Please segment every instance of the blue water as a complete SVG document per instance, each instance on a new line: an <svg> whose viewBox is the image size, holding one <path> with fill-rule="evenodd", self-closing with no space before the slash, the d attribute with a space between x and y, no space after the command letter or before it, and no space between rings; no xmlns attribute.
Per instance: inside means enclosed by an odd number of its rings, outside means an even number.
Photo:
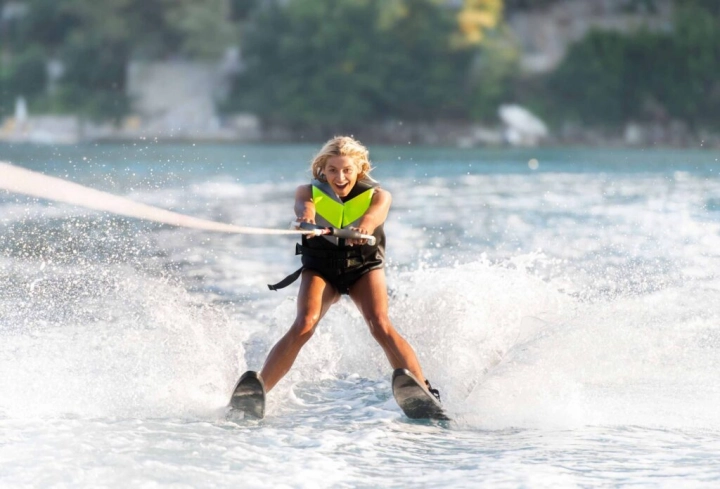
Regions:
<svg viewBox="0 0 720 489"><path fill-rule="evenodd" d="M263 421L244 420L224 409L233 385L241 371L260 368L266 353L294 319L296 285L277 293L265 288L297 268L292 238L216 234L149 223L0 192L0 487L713 487L720 484L720 308L720 154L701 150L467 150L411 147L371 147L374 175L393 195L393 207L387 223L391 320L416 349L427 376L440 389L453 422L440 424L407 420L390 396L390 367L349 299L330 310L289 374L269 396L268 415ZM0 160L178 212L241 225L287 229L295 187L309 179L308 162L318 145L257 146L169 145L144 140L135 144L68 147L0 146Z"/></svg>

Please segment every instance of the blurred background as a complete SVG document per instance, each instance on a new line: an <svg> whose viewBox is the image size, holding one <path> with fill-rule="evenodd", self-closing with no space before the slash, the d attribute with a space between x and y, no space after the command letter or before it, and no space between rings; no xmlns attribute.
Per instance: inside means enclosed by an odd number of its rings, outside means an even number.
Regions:
<svg viewBox="0 0 720 489"><path fill-rule="evenodd" d="M0 0L0 142L67 143L148 139L183 141L314 142L339 133L351 133L368 143L452 145L462 147L547 144L558 145L720 147L720 2L713 0L204 0Z"/></svg>

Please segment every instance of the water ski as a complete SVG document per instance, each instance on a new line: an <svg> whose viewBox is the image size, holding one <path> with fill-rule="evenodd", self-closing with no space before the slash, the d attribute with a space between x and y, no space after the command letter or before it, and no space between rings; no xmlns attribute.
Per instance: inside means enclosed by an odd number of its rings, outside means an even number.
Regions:
<svg viewBox="0 0 720 489"><path fill-rule="evenodd" d="M230 406L234 409L241 411L247 416L251 416L260 419L264 418L265 406L265 387L261 377L257 372L251 371L247 371L241 376L236 385L230 400Z"/></svg>
<svg viewBox="0 0 720 489"><path fill-rule="evenodd" d="M406 415L412 419L424 419L449 420L440 403L415 377L412 373L405 369L395 369L392 378L392 390L396 401Z"/></svg>

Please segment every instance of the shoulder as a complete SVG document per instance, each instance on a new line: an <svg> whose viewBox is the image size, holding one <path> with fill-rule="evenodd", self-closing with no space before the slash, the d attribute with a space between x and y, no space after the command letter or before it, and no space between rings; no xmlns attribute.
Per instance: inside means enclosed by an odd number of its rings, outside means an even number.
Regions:
<svg viewBox="0 0 720 489"><path fill-rule="evenodd" d="M375 187L373 194L373 200L377 202L390 202L392 199L390 192L380 187Z"/></svg>
<svg viewBox="0 0 720 489"><path fill-rule="evenodd" d="M312 188L310 184L305 184L297 187L295 195L296 199L309 200L312 196Z"/></svg>

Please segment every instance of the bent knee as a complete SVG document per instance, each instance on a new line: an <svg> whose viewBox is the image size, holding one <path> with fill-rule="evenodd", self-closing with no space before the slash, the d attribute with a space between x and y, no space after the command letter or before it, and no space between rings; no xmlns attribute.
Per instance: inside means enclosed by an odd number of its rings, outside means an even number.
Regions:
<svg viewBox="0 0 720 489"><path fill-rule="evenodd" d="M292 326L289 332L294 341L299 341L303 343L307 342L314 333L319 319L314 315L309 315L298 318Z"/></svg>
<svg viewBox="0 0 720 489"><path fill-rule="evenodd" d="M367 323L374 338L379 341L385 340L394 336L396 332L387 315L382 316L374 316L366 318Z"/></svg>

